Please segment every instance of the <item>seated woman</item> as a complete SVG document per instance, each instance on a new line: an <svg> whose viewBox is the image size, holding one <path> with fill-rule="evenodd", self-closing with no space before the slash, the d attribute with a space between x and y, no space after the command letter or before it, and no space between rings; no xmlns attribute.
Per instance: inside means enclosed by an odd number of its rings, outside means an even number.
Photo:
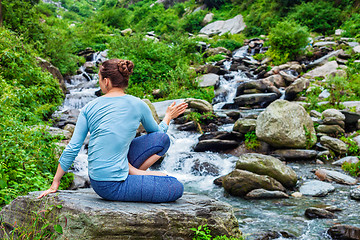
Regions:
<svg viewBox="0 0 360 240"><path fill-rule="evenodd" d="M157 125L147 104L138 98L125 94L124 90L128 85L129 77L132 73L134 65L130 60L111 59L104 62L99 71L99 85L104 95L88 103L80 112L72 139L60 157L58 168L51 187L41 194L38 198L57 191L61 178L70 167L78 153L89 131L91 135L88 150L88 170L91 184L95 192L104 199L122 201L161 202L175 201L183 195L183 185L175 178L160 172L146 170L164 155L169 147L170 141L166 133L170 121L184 112L187 107L186 103L175 105L175 102L168 107L163 121ZM141 122L148 134L134 139L138 127Z"/></svg>

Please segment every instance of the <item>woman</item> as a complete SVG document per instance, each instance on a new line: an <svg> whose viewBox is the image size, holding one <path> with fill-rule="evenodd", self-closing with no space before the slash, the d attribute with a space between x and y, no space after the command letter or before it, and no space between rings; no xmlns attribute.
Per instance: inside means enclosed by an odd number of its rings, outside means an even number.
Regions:
<svg viewBox="0 0 360 240"><path fill-rule="evenodd" d="M174 201L182 196L183 186L176 178L168 176L164 173L146 170L164 155L170 144L169 138L165 133L171 120L184 112L187 107L186 102L175 106L175 102L169 106L162 122L158 126L155 121L148 106L141 99L125 94L124 90L128 85L129 77L132 73L134 65L130 60L111 59L104 62L99 70L99 84L102 91L105 95L90 102L80 112L72 139L60 157L58 168L51 187L41 194L38 198L57 191L61 178L71 165L78 153L88 132L91 133L88 150L88 168L91 184L95 192L104 199L123 201L164 202ZM140 121L148 134L134 139Z"/></svg>

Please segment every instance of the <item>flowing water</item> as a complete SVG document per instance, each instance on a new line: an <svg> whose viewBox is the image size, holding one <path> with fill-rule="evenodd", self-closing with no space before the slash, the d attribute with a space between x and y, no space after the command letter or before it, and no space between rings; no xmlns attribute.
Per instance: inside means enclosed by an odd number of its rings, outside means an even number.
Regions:
<svg viewBox="0 0 360 240"><path fill-rule="evenodd" d="M235 214L239 221L240 229L249 239L255 239L254 234L267 231L286 231L304 240L330 239L324 232L335 223L341 223L353 225L360 227L360 203L349 198L349 191L351 187L342 185L334 184L336 191L323 198L307 197L270 200L245 200L241 198L229 196L222 188L213 184L213 180L220 176L228 174L234 169L237 157L227 154L213 153L209 152L201 153L194 152L192 148L196 145L200 134L191 132L178 131L175 125L171 125L168 131L171 141L171 146L162 163L155 168L178 178L185 185L185 191L193 192L209 196L231 204L234 208ZM71 109L80 109L88 102L95 98L95 92L100 89L97 85L97 74L87 74L82 67L81 74L72 77L67 86L70 92L67 96L60 111ZM250 80L240 71L231 73L231 81L221 77L220 87L226 89L213 108L219 112L224 103L231 103L235 95L236 86L241 82ZM323 219L307 220L304 216L305 210L310 207L329 206L337 206L344 211L336 213L337 219ZM311 171L319 166L312 163L297 162L288 164L297 172L301 182L315 177ZM74 171L83 176L87 176L87 155L84 147L74 163ZM106 53L95 54L92 62L102 62ZM232 124L222 126L220 130L232 131ZM245 52L243 49L236 54L244 56ZM231 62L225 62L225 67L229 69ZM334 169L334 167L325 165L321 167ZM262 111L260 108L253 111Z"/></svg>

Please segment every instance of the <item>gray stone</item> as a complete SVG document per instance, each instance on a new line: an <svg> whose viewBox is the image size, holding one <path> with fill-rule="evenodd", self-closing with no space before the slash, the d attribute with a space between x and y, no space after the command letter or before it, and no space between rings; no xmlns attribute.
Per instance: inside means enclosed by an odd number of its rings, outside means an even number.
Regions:
<svg viewBox="0 0 360 240"><path fill-rule="evenodd" d="M316 129L317 132L319 133L332 134L336 135L340 135L345 133L345 130L338 125L319 125Z"/></svg>
<svg viewBox="0 0 360 240"><path fill-rule="evenodd" d="M335 191L335 187L329 183L324 182L317 180L312 180L310 181L305 183L301 186L299 190L303 195L307 196L322 197L326 196L329 192L331 192Z"/></svg>
<svg viewBox="0 0 360 240"><path fill-rule="evenodd" d="M353 226L349 225L336 225L332 227L326 232L333 238L331 239L342 240L359 240L360 238L360 228L358 227Z"/></svg>
<svg viewBox="0 0 360 240"><path fill-rule="evenodd" d="M360 53L360 45L353 47L353 53L356 54Z"/></svg>
<svg viewBox="0 0 360 240"><path fill-rule="evenodd" d="M359 162L359 161L358 157L354 156L348 156L343 158L342 158L332 163L333 165L342 166L342 164L346 162L349 163L354 163L354 164L358 162Z"/></svg>
<svg viewBox="0 0 360 240"><path fill-rule="evenodd" d="M315 159L317 156L318 152L314 150L298 149L277 149L279 150L275 150L273 154L278 155L286 159L287 160L308 160Z"/></svg>
<svg viewBox="0 0 360 240"><path fill-rule="evenodd" d="M319 208L311 207L305 210L305 216L310 219L319 218L326 218L331 219L335 218L335 214L327 210Z"/></svg>
<svg viewBox="0 0 360 240"><path fill-rule="evenodd" d="M218 84L220 78L219 75L213 73L210 73L200 76L197 78L195 79L199 82L199 86L202 87L207 87L214 86Z"/></svg>
<svg viewBox="0 0 360 240"><path fill-rule="evenodd" d="M216 21L207 25L199 31L201 32L199 33L210 35L214 35L219 34L217 35L222 35L227 32L234 34L239 33L245 29L246 25L243 19L242 15L237 15L237 16L231 19L224 21Z"/></svg>
<svg viewBox="0 0 360 240"><path fill-rule="evenodd" d="M85 68L85 72L90 73L95 73L96 66L94 62L85 62L83 66Z"/></svg>
<svg viewBox="0 0 360 240"><path fill-rule="evenodd" d="M213 110L213 108L211 104L205 100L192 98L186 98L184 102L188 103L188 107L196 109L198 112L203 113L208 112L212 112Z"/></svg>
<svg viewBox="0 0 360 240"><path fill-rule="evenodd" d="M256 119L247 119L241 118L243 119L238 119L235 123L233 129L233 131L239 132L245 134L248 132L253 131L255 131L256 127Z"/></svg>
<svg viewBox="0 0 360 240"><path fill-rule="evenodd" d="M338 36L340 36L342 33L347 32L345 30L341 29L336 29L335 31L335 35Z"/></svg>
<svg viewBox="0 0 360 240"><path fill-rule="evenodd" d="M73 134L69 131L54 127L47 127L46 130L48 131L50 135L55 136L64 136L66 140L67 139L70 139L72 135Z"/></svg>
<svg viewBox="0 0 360 240"><path fill-rule="evenodd" d="M323 115L319 112L315 110L311 110L310 112L310 116L312 117L319 118L323 117L321 116Z"/></svg>
<svg viewBox="0 0 360 240"><path fill-rule="evenodd" d="M360 149L360 135L353 138L353 139L357 144L357 145Z"/></svg>
<svg viewBox="0 0 360 240"><path fill-rule="evenodd" d="M70 132L72 135L75 129L75 125L70 123L69 123L65 125L63 129Z"/></svg>
<svg viewBox="0 0 360 240"><path fill-rule="evenodd" d="M214 14L210 12L211 13L206 14L202 22L202 25L205 25L209 23L213 20Z"/></svg>
<svg viewBox="0 0 360 240"><path fill-rule="evenodd" d="M358 42L347 42L347 45L353 48L360 45Z"/></svg>
<svg viewBox="0 0 360 240"><path fill-rule="evenodd" d="M345 115L338 110L336 109L327 109L322 112L322 118L332 118L342 121L346 120L345 119Z"/></svg>
<svg viewBox="0 0 360 240"><path fill-rule="evenodd" d="M221 54L231 55L231 51L230 51L227 49L223 47L218 47L216 48L208 48L205 53L209 56L211 56Z"/></svg>
<svg viewBox="0 0 360 240"><path fill-rule="evenodd" d="M321 66L327 63L329 58L336 56L334 57L336 57L340 55L343 51L341 48L340 50L334 51L333 51L322 57L312 62L307 65L308 68L312 68L316 67Z"/></svg>
<svg viewBox="0 0 360 240"><path fill-rule="evenodd" d="M353 185L357 183L357 180L354 178L336 171L329 170L325 169L318 169L317 171L316 169L315 175L321 180L332 181L336 182L340 184Z"/></svg>
<svg viewBox="0 0 360 240"><path fill-rule="evenodd" d="M285 100L290 100L290 101L295 99L299 93L307 89L309 89L308 88L310 84L310 80L305 78L298 78L300 79L296 79L290 86L286 88L285 93Z"/></svg>
<svg viewBox="0 0 360 240"><path fill-rule="evenodd" d="M211 163L205 162L200 162L199 160L195 160L194 163L194 164L191 169L192 171L196 175L204 176L208 175L217 176L219 175L219 168L215 165Z"/></svg>
<svg viewBox="0 0 360 240"><path fill-rule="evenodd" d="M350 192L350 196L351 198L356 200L360 200L360 188L358 187L359 188L352 189Z"/></svg>
<svg viewBox="0 0 360 240"><path fill-rule="evenodd" d="M274 190L285 191L285 188L278 181L268 176L260 175L247 171L236 169L224 177L223 182L223 186L227 192L234 196L244 196L252 190L262 188L268 190Z"/></svg>
<svg viewBox="0 0 360 240"><path fill-rule="evenodd" d="M90 186L90 180L88 177L87 179L84 177L80 176L76 174L74 174L74 179L69 188L69 190L76 190L80 188L89 188Z"/></svg>
<svg viewBox="0 0 360 240"><path fill-rule="evenodd" d="M322 136L320 139L320 143L324 146L336 152L336 153L343 154L347 153L348 149L348 148L347 144L340 140L339 139L327 136Z"/></svg>
<svg viewBox="0 0 360 240"><path fill-rule="evenodd" d="M125 202L107 201L102 199L91 189L82 189L75 191L59 191L55 194L50 194L45 200L36 198L41 192L34 192L27 195L18 197L8 205L3 208L0 212L2 223L7 223L12 226L15 222L21 227L23 224L31 226L34 213L43 210L49 209L53 206L62 205L61 209L55 208L51 214L46 215L49 219L56 217L63 229L63 233L62 237L68 239L97 239L101 240L110 239L189 239L193 234L190 228L207 223L210 228L214 230L214 235L225 235L239 236L240 232L238 226L238 222L234 215L232 207L228 204L208 197L189 193L185 193L183 197L172 203L145 203Z"/></svg>
<svg viewBox="0 0 360 240"><path fill-rule="evenodd" d="M123 36L127 36L131 34L133 32L131 28L129 28L122 30L121 33Z"/></svg>
<svg viewBox="0 0 360 240"><path fill-rule="evenodd" d="M342 110L340 111L345 117L345 123L350 125L354 124L358 124L357 123L360 119L360 114L356 112L351 112L346 110Z"/></svg>
<svg viewBox="0 0 360 240"><path fill-rule="evenodd" d="M271 104L261 113L257 119L256 134L259 139L275 147L284 147L302 149L312 147L316 142L316 135L312 120L303 107L296 103L285 101L287 100L277 100Z"/></svg>
<svg viewBox="0 0 360 240"><path fill-rule="evenodd" d="M250 199L268 199L285 198L289 198L289 197L286 193L279 191L271 191L263 189L256 189L251 191L245 195L245 198Z"/></svg>
<svg viewBox="0 0 360 240"><path fill-rule="evenodd" d="M237 105L242 106L246 106L261 105L259 106L267 105L272 102L279 98L279 96L275 93L259 93L255 94L245 94L234 98L234 101Z"/></svg>
<svg viewBox="0 0 360 240"><path fill-rule="evenodd" d="M232 140L212 139L208 139L210 140L203 140L198 142L194 149L195 152L202 152L209 151L216 152L223 151L236 148L238 145L239 147L239 142Z"/></svg>
<svg viewBox="0 0 360 240"><path fill-rule="evenodd" d="M320 77L325 78L330 74L335 71L337 71L337 69L339 66L336 61L330 61L332 62L328 62L322 66L316 68L308 72L303 75L305 77L311 78Z"/></svg>
<svg viewBox="0 0 360 240"><path fill-rule="evenodd" d="M294 76L283 71L280 71L279 73L282 77L284 80L285 80L289 83L291 83L295 81L297 77Z"/></svg>
<svg viewBox="0 0 360 240"><path fill-rule="evenodd" d="M278 88L282 87L286 87L287 86L285 81L281 75L279 74L274 74L276 75L272 75L264 79L266 79L266 80L271 82Z"/></svg>
<svg viewBox="0 0 360 240"><path fill-rule="evenodd" d="M236 169L244 170L261 175L265 175L275 179L279 182L284 186L288 188L291 188L295 186L297 181L297 176L295 172L291 168L287 166L278 159L271 156L264 155L255 153L248 153L240 156L236 164Z"/></svg>
<svg viewBox="0 0 360 240"><path fill-rule="evenodd" d="M324 42L318 42L312 45L315 47L331 46L333 46L338 45L335 43L337 42L328 41Z"/></svg>
<svg viewBox="0 0 360 240"><path fill-rule="evenodd" d="M344 129L345 127L345 122L336 118L332 117L328 117L323 119L323 124L328 125L337 125Z"/></svg>

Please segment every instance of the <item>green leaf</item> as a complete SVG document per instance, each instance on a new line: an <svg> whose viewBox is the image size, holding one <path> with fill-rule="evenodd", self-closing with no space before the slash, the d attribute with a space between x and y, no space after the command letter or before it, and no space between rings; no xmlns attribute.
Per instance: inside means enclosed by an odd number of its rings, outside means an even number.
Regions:
<svg viewBox="0 0 360 240"><path fill-rule="evenodd" d="M63 232L62 226L58 224L56 224L55 226L54 224L54 229L57 233L62 234Z"/></svg>

